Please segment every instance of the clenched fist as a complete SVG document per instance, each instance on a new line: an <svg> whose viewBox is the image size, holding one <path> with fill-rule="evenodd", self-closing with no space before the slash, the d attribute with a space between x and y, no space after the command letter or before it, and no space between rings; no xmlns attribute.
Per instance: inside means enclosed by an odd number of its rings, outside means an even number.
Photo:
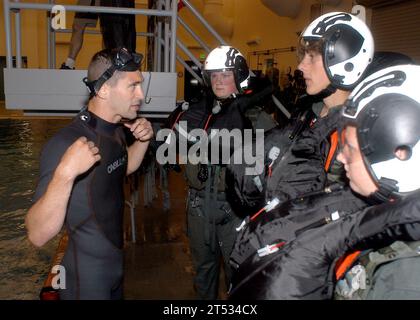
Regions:
<svg viewBox="0 0 420 320"><path fill-rule="evenodd" d="M138 118L132 123L124 123L125 126L129 128L135 138L140 141L143 142L149 141L153 136L154 135L152 127L150 122L144 118Z"/></svg>
<svg viewBox="0 0 420 320"><path fill-rule="evenodd" d="M83 136L78 139L71 145L68 148L62 157L59 165L57 169L63 175L69 179L73 179L89 170L95 163L101 159L99 152L99 150L92 141L88 141L86 137Z"/></svg>

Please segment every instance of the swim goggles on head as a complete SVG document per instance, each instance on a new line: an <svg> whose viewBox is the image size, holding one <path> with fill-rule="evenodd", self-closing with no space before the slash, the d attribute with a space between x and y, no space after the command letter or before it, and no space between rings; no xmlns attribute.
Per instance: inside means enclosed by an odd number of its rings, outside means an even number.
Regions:
<svg viewBox="0 0 420 320"><path fill-rule="evenodd" d="M116 71L127 71L125 72L135 71L139 70L143 55L134 52L130 52L125 48L120 48L116 53L112 60L112 64L97 80L89 81L87 77L84 78L83 81L87 87L90 94L92 96L96 95L99 90L106 81L111 78Z"/></svg>

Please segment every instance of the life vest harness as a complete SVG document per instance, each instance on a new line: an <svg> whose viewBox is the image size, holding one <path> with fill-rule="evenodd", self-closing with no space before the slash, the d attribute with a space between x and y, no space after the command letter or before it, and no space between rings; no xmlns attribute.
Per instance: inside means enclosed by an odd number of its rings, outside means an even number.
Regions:
<svg viewBox="0 0 420 320"><path fill-rule="evenodd" d="M396 260L410 258L418 258L420 255L420 241L407 242L399 241L395 241L390 245L375 251L369 250L362 251L357 251L345 257L344 261L336 268L336 276L337 282L335 290L335 299L342 300L365 300L368 296L374 284L374 276L379 267Z"/></svg>
<svg viewBox="0 0 420 320"><path fill-rule="evenodd" d="M256 221L258 217L269 212L278 207L281 202L278 198L275 198L269 201L268 201L266 205L259 210L254 214L245 218L236 230L238 233L244 231L245 228L249 227L250 223ZM296 235L311 228L315 228L339 219L342 215L337 211L336 211L327 216L319 219L305 226L296 231ZM256 250L259 256L262 257L276 252L287 243L287 242L282 239L280 241L276 241L259 248ZM318 191L307 193L301 197L297 197L302 199L313 195L330 193L338 191L342 189L342 185L337 183L330 186L320 191Z"/></svg>

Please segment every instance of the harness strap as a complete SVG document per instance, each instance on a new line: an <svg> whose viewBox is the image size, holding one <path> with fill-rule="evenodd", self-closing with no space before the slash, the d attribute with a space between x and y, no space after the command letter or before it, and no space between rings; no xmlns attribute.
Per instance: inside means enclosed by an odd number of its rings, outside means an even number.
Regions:
<svg viewBox="0 0 420 320"><path fill-rule="evenodd" d="M326 172L328 172L330 168L333 158L337 150L338 144L338 134L337 130L334 130L330 136L330 149L327 158L324 168Z"/></svg>
<svg viewBox="0 0 420 320"><path fill-rule="evenodd" d="M359 255L357 264L353 261L353 265L350 265L351 269L347 268L344 274L340 275L342 279L337 282L338 292L336 289L336 298L341 299L366 299L372 287L375 272L381 265L400 259L415 257L420 257L420 241L410 242L395 241L391 245L376 251L366 251ZM347 275L349 272L351 275Z"/></svg>
<svg viewBox="0 0 420 320"><path fill-rule="evenodd" d="M173 130L175 126L179 121L180 117L182 116L185 111L181 111L178 115L171 128L171 130Z"/></svg>
<svg viewBox="0 0 420 320"><path fill-rule="evenodd" d="M336 279L337 280L341 279L345 274L353 265L360 255L361 251L355 251L355 252L342 256L337 262L335 267L335 271Z"/></svg>
<svg viewBox="0 0 420 320"><path fill-rule="evenodd" d="M376 251L369 252L369 254L365 255L360 258L360 263L366 267L367 275L370 279L372 277L374 272L377 268L381 264L399 259L417 256L420 256L420 241L410 242L396 241L389 246L383 249Z"/></svg>

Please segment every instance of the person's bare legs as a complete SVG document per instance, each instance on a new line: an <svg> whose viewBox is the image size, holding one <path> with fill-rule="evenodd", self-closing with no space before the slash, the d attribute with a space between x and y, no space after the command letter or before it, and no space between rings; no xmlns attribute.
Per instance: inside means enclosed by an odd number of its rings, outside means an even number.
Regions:
<svg viewBox="0 0 420 320"><path fill-rule="evenodd" d="M76 21L76 22L73 23L71 40L70 41L70 45L68 57L73 59L74 60L75 60L82 47L83 43L83 39L84 33L86 26L86 24L81 24Z"/></svg>
<svg viewBox="0 0 420 320"><path fill-rule="evenodd" d="M66 68L67 69L73 69L74 67L75 61L81 49L83 44L84 32L86 27L86 23L81 23L78 21L74 21L72 28L72 35L71 37L69 50L68 57L66 61L61 67L62 69Z"/></svg>

